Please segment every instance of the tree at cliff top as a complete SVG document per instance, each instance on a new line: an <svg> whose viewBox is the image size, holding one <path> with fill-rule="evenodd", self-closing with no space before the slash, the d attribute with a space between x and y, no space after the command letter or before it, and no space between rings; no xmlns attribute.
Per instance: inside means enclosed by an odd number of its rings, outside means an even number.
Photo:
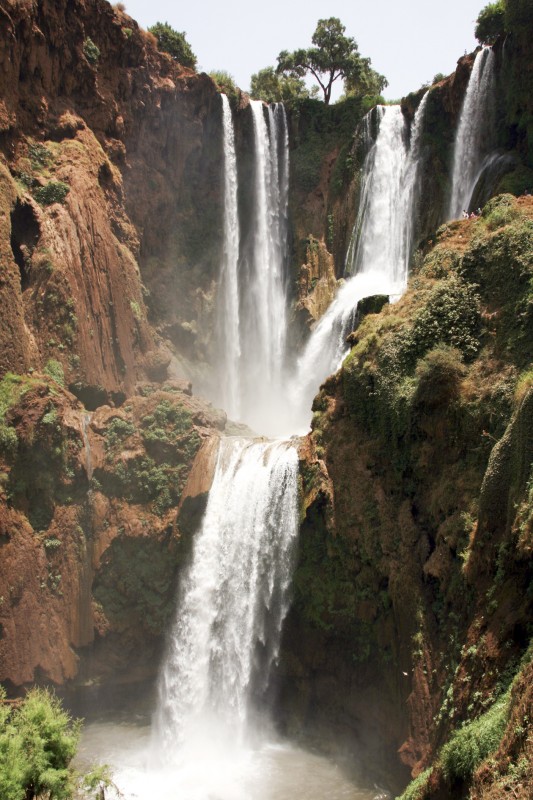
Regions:
<svg viewBox="0 0 533 800"><path fill-rule="evenodd" d="M318 87L307 88L303 79L293 74L283 75L276 72L273 67L267 67L252 75L250 93L253 99L261 99L268 103L277 102L282 102L288 106L298 101L315 97L319 92Z"/></svg>
<svg viewBox="0 0 533 800"><path fill-rule="evenodd" d="M157 38L158 47L161 51L166 52L179 63L192 69L196 68L197 59L186 39L186 33L176 31L167 23L158 22L147 30Z"/></svg>
<svg viewBox="0 0 533 800"><path fill-rule="evenodd" d="M278 57L277 74L286 74L301 78L310 73L316 79L324 94L324 101L326 105L330 102L333 83L340 78L345 79L346 87L351 95L379 94L387 84L385 77L380 75L371 68L370 59L361 57L356 41L351 37L345 36L345 27L338 18L320 19L312 38L313 47L306 49L300 49L292 52L282 51Z"/></svg>
<svg viewBox="0 0 533 800"><path fill-rule="evenodd" d="M505 27L505 0L497 0L497 2L491 3L484 7L478 16L475 31L475 35L479 42L485 45L494 43L498 37L504 33Z"/></svg>

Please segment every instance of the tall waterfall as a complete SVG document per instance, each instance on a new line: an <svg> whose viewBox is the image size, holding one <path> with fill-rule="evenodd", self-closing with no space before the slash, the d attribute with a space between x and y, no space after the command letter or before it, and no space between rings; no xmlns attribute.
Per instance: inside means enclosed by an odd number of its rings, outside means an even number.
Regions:
<svg viewBox="0 0 533 800"><path fill-rule="evenodd" d="M448 216L451 220L460 217L463 210L468 211L476 184L483 169L483 162L494 146L494 72L495 56L491 47L485 47L477 53L469 81L463 104L455 141L452 178L451 196Z"/></svg>
<svg viewBox="0 0 533 800"><path fill-rule="evenodd" d="M287 124L283 104L264 105L260 100L250 103L253 125L253 184L251 193L245 197L250 205L250 213L245 215L245 225L240 224L238 208L239 188L232 113L227 98L222 95L223 111L224 186L224 244L217 305L219 338L216 365L217 385L213 399L225 408L231 418L246 423L262 433L275 434L280 432L280 411L286 364L287 297L286 272L288 221L289 157Z"/></svg>
<svg viewBox="0 0 533 800"><path fill-rule="evenodd" d="M220 342L223 355L223 368L220 372L221 400L223 406L232 418L239 418L241 410L241 383L240 364L241 354L239 292L239 250L240 236L238 210L238 185L234 130L231 110L228 98L222 93L223 125L224 184L224 240L220 284L220 301L218 305L218 326L220 333Z"/></svg>
<svg viewBox="0 0 533 800"><path fill-rule="evenodd" d="M412 124L410 143L405 121L399 106L377 107L363 121L364 146L367 152L363 168L359 213L353 232L346 262L346 272L350 277L338 292L336 297L313 331L297 364L296 374L290 384L291 403L300 426L305 420L317 387L322 380L338 368L347 351L345 338L352 326L358 302L365 297L377 294L397 296L405 289L412 244L417 181L421 158L422 128L429 92L422 99ZM376 114L379 128L375 142L372 136L372 114Z"/></svg>
<svg viewBox="0 0 533 800"><path fill-rule="evenodd" d="M287 233L288 176L288 139L285 115L282 105L269 106L267 112L262 101L251 101L251 107L253 116L255 171L251 262L249 266L249 280L244 298L243 369L246 376L243 393L243 419L260 432L273 433L278 432L280 403L285 369L286 350L287 304L285 268Z"/></svg>
<svg viewBox="0 0 533 800"><path fill-rule="evenodd" d="M252 695L265 689L271 666L278 654L282 622L287 611L293 552L298 523L298 459L296 449L287 442L262 442L228 438L221 441L215 474L202 526L195 538L191 567L183 582L177 617L159 687L160 702L155 727L157 741L170 760L177 759L197 744L216 739L242 743L246 736Z"/></svg>

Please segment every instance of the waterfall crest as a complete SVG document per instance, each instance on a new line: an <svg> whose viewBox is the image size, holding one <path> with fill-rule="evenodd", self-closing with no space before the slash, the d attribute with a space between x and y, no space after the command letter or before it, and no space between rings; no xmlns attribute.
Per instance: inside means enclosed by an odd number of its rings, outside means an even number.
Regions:
<svg viewBox="0 0 533 800"><path fill-rule="evenodd" d="M221 441L215 475L202 525L195 539L191 565L182 585L178 612L159 686L159 707L154 725L157 742L169 759L179 758L183 743L209 739L215 733L241 743L246 736L252 695L265 689L272 664L278 655L282 623L288 608L293 549L298 527L298 459L296 449L289 443L227 438Z"/></svg>
<svg viewBox="0 0 533 800"><path fill-rule="evenodd" d="M463 210L469 210L470 205L477 181L483 169L484 159L494 146L494 76L495 56L491 47L486 47L478 52L473 66L463 104L455 141L453 164L451 195L448 217L454 219L460 217Z"/></svg>

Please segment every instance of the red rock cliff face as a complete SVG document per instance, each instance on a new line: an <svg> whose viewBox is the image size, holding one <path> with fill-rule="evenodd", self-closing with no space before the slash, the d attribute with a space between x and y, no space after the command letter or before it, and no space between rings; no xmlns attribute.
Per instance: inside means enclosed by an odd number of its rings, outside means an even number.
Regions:
<svg viewBox="0 0 533 800"><path fill-rule="evenodd" d="M216 213L208 203L218 192L217 135L209 139L219 102L211 80L180 68L171 58L156 51L152 37L140 30L134 21L105 2L41 2L29 4L1 0L0 7L0 133L2 204L0 221L2 264L0 291L5 312L0 325L0 372L43 366L51 358L61 361L70 383L128 393L141 375L164 376L169 357L147 322L146 298L150 294L161 325L182 351L194 352L196 333L209 310L210 273L209 247L194 251L198 229L191 210L196 191L214 220ZM65 196L56 194L58 182L69 188ZM214 189L205 191L206 180Z"/></svg>

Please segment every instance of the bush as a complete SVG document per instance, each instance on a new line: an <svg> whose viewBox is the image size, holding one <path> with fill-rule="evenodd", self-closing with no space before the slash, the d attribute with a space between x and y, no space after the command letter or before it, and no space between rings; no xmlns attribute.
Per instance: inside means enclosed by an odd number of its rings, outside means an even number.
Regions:
<svg viewBox="0 0 533 800"><path fill-rule="evenodd" d="M431 768L419 774L408 786L402 794L397 800L422 800L426 795L427 783L432 771Z"/></svg>
<svg viewBox="0 0 533 800"><path fill-rule="evenodd" d="M39 797L45 800L67 800L72 797L74 789L73 774L69 766L75 754L79 738L80 724L74 721L62 708L58 699L46 690L32 688L18 709L12 710L1 705L5 692L0 688L0 797L4 800L21 800L25 797Z"/></svg>
<svg viewBox="0 0 533 800"><path fill-rule="evenodd" d="M442 769L445 777L449 782L460 781L467 781L485 758L497 749L506 726L510 699L510 690L501 698L484 714L455 732L447 743L442 749L440 756Z"/></svg>
<svg viewBox="0 0 533 800"><path fill-rule="evenodd" d="M97 45L88 37L84 40L83 47L83 51L86 58L89 63L93 65L97 63L100 57L100 51Z"/></svg>
<svg viewBox="0 0 533 800"><path fill-rule="evenodd" d="M209 75L217 86L218 91L233 99L238 99L239 91L234 79L228 72L221 70L210 71Z"/></svg>
<svg viewBox="0 0 533 800"><path fill-rule="evenodd" d="M65 383L65 379L64 372L62 364L58 361L54 359L50 359L46 364L43 371L57 383L64 388Z"/></svg>
<svg viewBox="0 0 533 800"><path fill-rule="evenodd" d="M417 364L416 371L417 384L414 396L414 402L429 406L440 406L460 397L460 383L465 373L465 368L462 362L461 353L457 350L442 343L433 349Z"/></svg>
<svg viewBox="0 0 533 800"><path fill-rule="evenodd" d="M497 0L497 2L491 3L484 7L478 16L475 31L475 36L482 45L492 45L500 35L504 34L505 30L505 4L504 0Z"/></svg>
<svg viewBox="0 0 533 800"><path fill-rule="evenodd" d="M480 345L479 336L481 325L479 298L476 287L453 275L447 279L441 282L432 290L425 305L415 315L413 326L406 338L404 354L407 361L418 358L441 342L460 351L466 360L472 359L477 354Z"/></svg>
<svg viewBox="0 0 533 800"><path fill-rule="evenodd" d="M38 203L44 206L51 205L55 203L63 203L70 189L68 185L60 181L51 181L43 186L38 187L34 192L34 196Z"/></svg>
<svg viewBox="0 0 533 800"><path fill-rule="evenodd" d="M186 33L176 31L167 23L158 22L147 30L156 37L159 50L168 53L174 60L183 65L195 69L196 67L197 59L186 39Z"/></svg>

